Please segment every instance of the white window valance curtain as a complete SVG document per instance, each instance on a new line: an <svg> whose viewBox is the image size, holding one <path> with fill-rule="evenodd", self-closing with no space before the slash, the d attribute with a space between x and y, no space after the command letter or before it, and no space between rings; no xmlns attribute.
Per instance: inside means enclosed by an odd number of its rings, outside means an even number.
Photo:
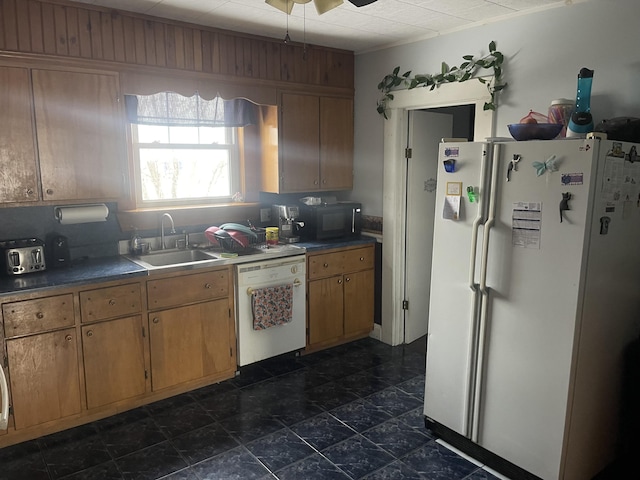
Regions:
<svg viewBox="0 0 640 480"><path fill-rule="evenodd" d="M125 95L125 104L129 123L151 125L184 126L207 126L242 127L258 123L259 106L243 98L225 100L218 96L210 100L203 99L197 94L189 97L173 92L161 92L150 95Z"/></svg>

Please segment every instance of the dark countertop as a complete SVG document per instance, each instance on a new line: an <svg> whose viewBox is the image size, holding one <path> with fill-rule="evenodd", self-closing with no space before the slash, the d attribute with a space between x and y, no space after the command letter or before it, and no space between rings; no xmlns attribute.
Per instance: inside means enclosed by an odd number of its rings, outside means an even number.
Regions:
<svg viewBox="0 0 640 480"><path fill-rule="evenodd" d="M132 277L147 276L147 270L121 256L110 257L75 261L68 267L63 268L49 269L42 272L12 276L0 276L0 295L22 291L70 285L81 283L104 282L122 279L126 276Z"/></svg>
<svg viewBox="0 0 640 480"><path fill-rule="evenodd" d="M339 248L362 245L366 245L376 243L376 239L370 236L362 235L358 238L354 239L342 239L318 241L304 241L294 244L306 248L307 253L322 250L334 248Z"/></svg>
<svg viewBox="0 0 640 480"><path fill-rule="evenodd" d="M64 286L70 286L81 283L95 283L122 280L126 277L134 277L145 276L149 274L148 270L122 256L115 256L102 258L73 261L69 267L52 269L37 273L12 276L0 275L0 296L20 292ZM343 239L320 241L299 242L293 245L306 248L307 252L319 251L327 249L370 244L376 242L375 238L364 235L356 239Z"/></svg>

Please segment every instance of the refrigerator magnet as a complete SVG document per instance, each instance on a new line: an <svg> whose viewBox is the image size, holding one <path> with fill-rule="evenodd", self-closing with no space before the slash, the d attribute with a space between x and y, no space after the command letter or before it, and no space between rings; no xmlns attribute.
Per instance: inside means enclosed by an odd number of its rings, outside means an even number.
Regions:
<svg viewBox="0 0 640 480"><path fill-rule="evenodd" d="M447 182L446 185L446 194L447 196L452 195L457 196L461 196L462 192L462 182Z"/></svg>
<svg viewBox="0 0 640 480"><path fill-rule="evenodd" d="M455 172L455 168L456 160L450 158L443 161L444 168L447 173L453 173Z"/></svg>
<svg viewBox="0 0 640 480"><path fill-rule="evenodd" d="M462 182L446 182L446 194L443 209L443 219L452 220L458 220L460 215L460 210L462 191Z"/></svg>

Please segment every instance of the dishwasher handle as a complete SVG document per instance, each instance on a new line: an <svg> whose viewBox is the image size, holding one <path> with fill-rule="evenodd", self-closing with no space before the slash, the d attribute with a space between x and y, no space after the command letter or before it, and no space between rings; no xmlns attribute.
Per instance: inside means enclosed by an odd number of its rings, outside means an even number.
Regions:
<svg viewBox="0 0 640 480"><path fill-rule="evenodd" d="M293 285L293 287L298 287L303 284L302 283L297 277L292 283ZM247 293L249 296L253 295L255 289L250 287L248 288L247 289Z"/></svg>

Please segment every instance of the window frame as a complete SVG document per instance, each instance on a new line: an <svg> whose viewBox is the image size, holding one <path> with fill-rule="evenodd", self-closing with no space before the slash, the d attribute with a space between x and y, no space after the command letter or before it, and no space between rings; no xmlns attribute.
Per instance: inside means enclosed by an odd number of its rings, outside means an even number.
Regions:
<svg viewBox="0 0 640 480"><path fill-rule="evenodd" d="M219 197L197 197L182 199L171 199L143 200L142 195L142 178L140 160L140 146L160 149L164 147L157 144L141 144L138 140L138 124L127 122L127 140L133 167L132 172L134 181L135 199L136 208L182 207L208 205L218 205L230 203L235 192L241 192L243 187L242 170L242 164L239 127L220 127L226 129L227 144L223 145L215 144L210 145L196 144L160 144L175 149L183 148L209 150L228 150L229 154L231 192L229 196Z"/></svg>

